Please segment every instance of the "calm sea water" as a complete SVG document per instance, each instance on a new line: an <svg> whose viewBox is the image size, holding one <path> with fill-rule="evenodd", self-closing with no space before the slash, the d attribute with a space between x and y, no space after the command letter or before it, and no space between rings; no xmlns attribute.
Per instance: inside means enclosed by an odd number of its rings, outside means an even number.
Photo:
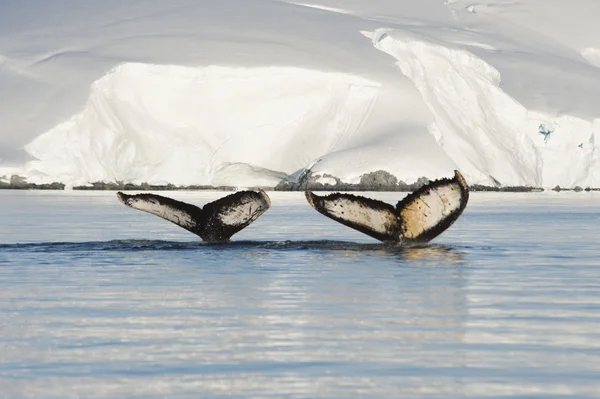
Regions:
<svg viewBox="0 0 600 399"><path fill-rule="evenodd" d="M111 192L38 192L0 191L0 398L456 398L461 397L600 398L600 195L591 193L473 194L467 210L454 226L428 246L407 249L382 247L375 241L323 217L306 204L301 193L270 193L274 207L227 244L204 245L188 232L157 217L124 207ZM215 199L223 193L174 192L170 196L199 205ZM405 194L376 193L368 195L394 203Z"/></svg>

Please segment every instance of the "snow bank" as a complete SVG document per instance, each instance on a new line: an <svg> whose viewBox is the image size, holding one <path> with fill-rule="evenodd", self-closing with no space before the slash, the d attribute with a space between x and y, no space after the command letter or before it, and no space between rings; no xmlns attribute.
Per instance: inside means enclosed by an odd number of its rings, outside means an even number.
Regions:
<svg viewBox="0 0 600 399"><path fill-rule="evenodd" d="M60 181L69 185L82 185L98 181L121 181L137 183L188 185L274 186L287 174L303 167L315 158L342 148L358 132L373 108L379 89L378 84L356 76L285 67L252 68L163 66L132 63L121 65L93 84L90 96L82 112L37 138L26 147L27 152L37 159L26 164L25 173L31 182L42 183Z"/></svg>
<svg viewBox="0 0 600 399"><path fill-rule="evenodd" d="M374 34L373 43L379 49L395 57L400 71L413 81L434 115L434 120L428 129L440 145L465 174L470 183L537 186L600 186L596 170L600 167L594 133L598 120L588 121L567 115L559 117L527 109L500 88L501 77L499 71L467 50L444 45L400 31L379 30Z"/></svg>

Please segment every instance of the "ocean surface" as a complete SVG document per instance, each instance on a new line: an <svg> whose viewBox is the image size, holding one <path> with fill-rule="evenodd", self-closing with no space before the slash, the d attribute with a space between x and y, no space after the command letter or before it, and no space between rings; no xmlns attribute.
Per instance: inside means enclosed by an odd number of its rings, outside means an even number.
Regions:
<svg viewBox="0 0 600 399"><path fill-rule="evenodd" d="M301 193L271 193L272 208L227 244L202 244L197 237L162 219L122 206L113 192L0 191L0 398L548 398L600 398L600 193L474 193L462 218L431 244L416 248L392 248L325 218L309 207ZM162 194L200 205L225 194L215 192L175 192ZM404 193L371 193L366 195L395 203Z"/></svg>

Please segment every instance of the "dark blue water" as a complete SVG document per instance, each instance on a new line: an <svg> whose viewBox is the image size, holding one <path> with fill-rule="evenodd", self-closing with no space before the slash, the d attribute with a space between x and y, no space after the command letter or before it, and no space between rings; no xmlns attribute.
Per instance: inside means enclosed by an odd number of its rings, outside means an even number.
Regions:
<svg viewBox="0 0 600 399"><path fill-rule="evenodd" d="M72 193L0 192L0 398L199 398L455 398L459 397L600 398L600 197L585 193L493 194L474 195L462 219L430 245L414 248L397 248L384 245L324 218L305 204L300 193L272 193L273 208L227 244L202 244L186 231L155 217L123 207L111 193ZM218 193L172 193L183 200L200 204L217 197ZM393 203L401 194L372 194Z"/></svg>

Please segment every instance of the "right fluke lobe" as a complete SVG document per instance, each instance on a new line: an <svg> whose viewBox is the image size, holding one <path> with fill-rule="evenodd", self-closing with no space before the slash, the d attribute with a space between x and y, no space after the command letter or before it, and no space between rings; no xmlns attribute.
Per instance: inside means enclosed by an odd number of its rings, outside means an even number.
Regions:
<svg viewBox="0 0 600 399"><path fill-rule="evenodd" d="M322 197L308 191L305 192L307 200L312 207L322 214L347 226L362 232L383 242L391 242L403 244L424 243L429 241L439 235L454 223L462 213L467 204L469 195L468 186L460 171L456 171L453 179L442 179L431 182L407 196L394 207L384 202L351 194L336 193Z"/></svg>

